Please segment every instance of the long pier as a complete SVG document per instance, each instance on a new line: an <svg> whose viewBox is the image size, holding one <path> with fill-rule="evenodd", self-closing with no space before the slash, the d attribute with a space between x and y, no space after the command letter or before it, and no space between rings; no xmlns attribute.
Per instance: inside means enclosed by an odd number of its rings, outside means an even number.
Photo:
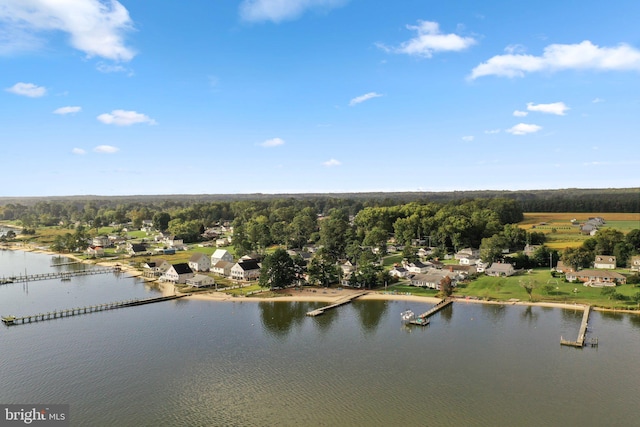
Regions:
<svg viewBox="0 0 640 427"><path fill-rule="evenodd" d="M81 315L122 308L142 305L182 298L190 295L189 293L184 295L176 295L150 298L146 299L135 299L88 306L68 309L19 317L13 316L3 316L1 319L4 324L8 326L24 324L44 321Z"/></svg>
<svg viewBox="0 0 640 427"><path fill-rule="evenodd" d="M426 320L427 319L439 311L453 303L453 299L445 298L436 304L436 305L426 312L421 314L417 317L420 319Z"/></svg>
<svg viewBox="0 0 640 427"><path fill-rule="evenodd" d="M83 270L74 271L56 272L45 273L29 275L18 275L0 279L0 284L21 283L44 280L63 279L67 279L72 277L102 274L112 273L120 271L120 267L117 266L113 267L106 267L94 268Z"/></svg>
<svg viewBox="0 0 640 427"><path fill-rule="evenodd" d="M591 306L586 306L584 310L583 316L577 339L574 341L566 340L561 337L561 345L571 346L580 348L584 347L585 343L589 317L590 316ZM598 341L597 338L592 338L590 342L590 346L597 346Z"/></svg>
<svg viewBox="0 0 640 427"><path fill-rule="evenodd" d="M326 311L343 305L349 303L363 295L367 294L369 291L365 291L350 295L339 300L332 304L310 311L305 314L308 316L314 317L322 314Z"/></svg>

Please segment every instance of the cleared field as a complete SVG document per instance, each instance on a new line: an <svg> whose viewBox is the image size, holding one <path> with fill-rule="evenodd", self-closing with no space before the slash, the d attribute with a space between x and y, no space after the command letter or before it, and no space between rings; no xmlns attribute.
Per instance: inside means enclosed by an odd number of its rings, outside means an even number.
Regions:
<svg viewBox="0 0 640 427"><path fill-rule="evenodd" d="M546 233L547 241L546 245L551 248L561 250L567 247L576 247L581 245L583 241L592 236L580 234L579 224L583 223L592 217L601 217L605 219L606 223L603 228L613 228L626 233L634 229L640 229L640 213L525 213L523 221L519 223L519 226L527 230Z"/></svg>

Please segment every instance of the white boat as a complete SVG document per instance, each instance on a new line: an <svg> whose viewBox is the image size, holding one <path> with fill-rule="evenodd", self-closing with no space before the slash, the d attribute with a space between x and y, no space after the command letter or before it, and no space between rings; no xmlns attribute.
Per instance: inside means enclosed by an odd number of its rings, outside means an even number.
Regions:
<svg viewBox="0 0 640 427"><path fill-rule="evenodd" d="M404 322L408 322L415 318L415 316L414 312L410 310L406 310L401 313L401 317Z"/></svg>

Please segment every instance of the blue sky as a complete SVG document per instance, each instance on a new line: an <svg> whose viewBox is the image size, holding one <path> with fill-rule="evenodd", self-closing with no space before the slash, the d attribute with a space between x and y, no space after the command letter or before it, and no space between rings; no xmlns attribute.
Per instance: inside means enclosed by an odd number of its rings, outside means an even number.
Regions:
<svg viewBox="0 0 640 427"><path fill-rule="evenodd" d="M261 0L190 1L0 0L0 134L5 196L174 194L402 191L634 187L640 185L637 156L640 109L640 1L469 1Z"/></svg>

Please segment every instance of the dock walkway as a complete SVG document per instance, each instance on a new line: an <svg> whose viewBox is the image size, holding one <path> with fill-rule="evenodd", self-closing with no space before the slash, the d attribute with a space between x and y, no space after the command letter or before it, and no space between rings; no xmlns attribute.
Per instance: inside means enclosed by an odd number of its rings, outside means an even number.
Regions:
<svg viewBox="0 0 640 427"><path fill-rule="evenodd" d="M362 292L356 293L343 298L329 305L307 312L306 315L309 316L314 317L322 314L326 311L340 306L349 303L363 295L367 294L369 291L364 291Z"/></svg>
<svg viewBox="0 0 640 427"><path fill-rule="evenodd" d="M426 312L421 314L417 317L421 319L427 319L439 311L453 303L453 299L445 298L436 304L436 305Z"/></svg>
<svg viewBox="0 0 640 427"><path fill-rule="evenodd" d="M67 279L71 277L92 275L112 273L121 271L120 267L117 266L113 267L108 267L92 268L84 270L59 272L41 273L40 274L12 276L7 278L0 279L0 284L21 283L45 280L62 279Z"/></svg>
<svg viewBox="0 0 640 427"><path fill-rule="evenodd" d="M561 337L561 345L571 346L580 348L584 347L588 325L589 315L590 317L591 306L586 306L584 310L583 316L581 324L579 331L577 340L573 341L569 340L566 340ZM592 345L597 345L597 337L591 340Z"/></svg>
<svg viewBox="0 0 640 427"><path fill-rule="evenodd" d="M24 324L69 317L122 308L142 305L182 298L190 295L189 293L184 295L176 295L150 298L146 299L135 299L88 306L68 309L19 317L13 316L3 316L1 319L5 325L10 326Z"/></svg>

